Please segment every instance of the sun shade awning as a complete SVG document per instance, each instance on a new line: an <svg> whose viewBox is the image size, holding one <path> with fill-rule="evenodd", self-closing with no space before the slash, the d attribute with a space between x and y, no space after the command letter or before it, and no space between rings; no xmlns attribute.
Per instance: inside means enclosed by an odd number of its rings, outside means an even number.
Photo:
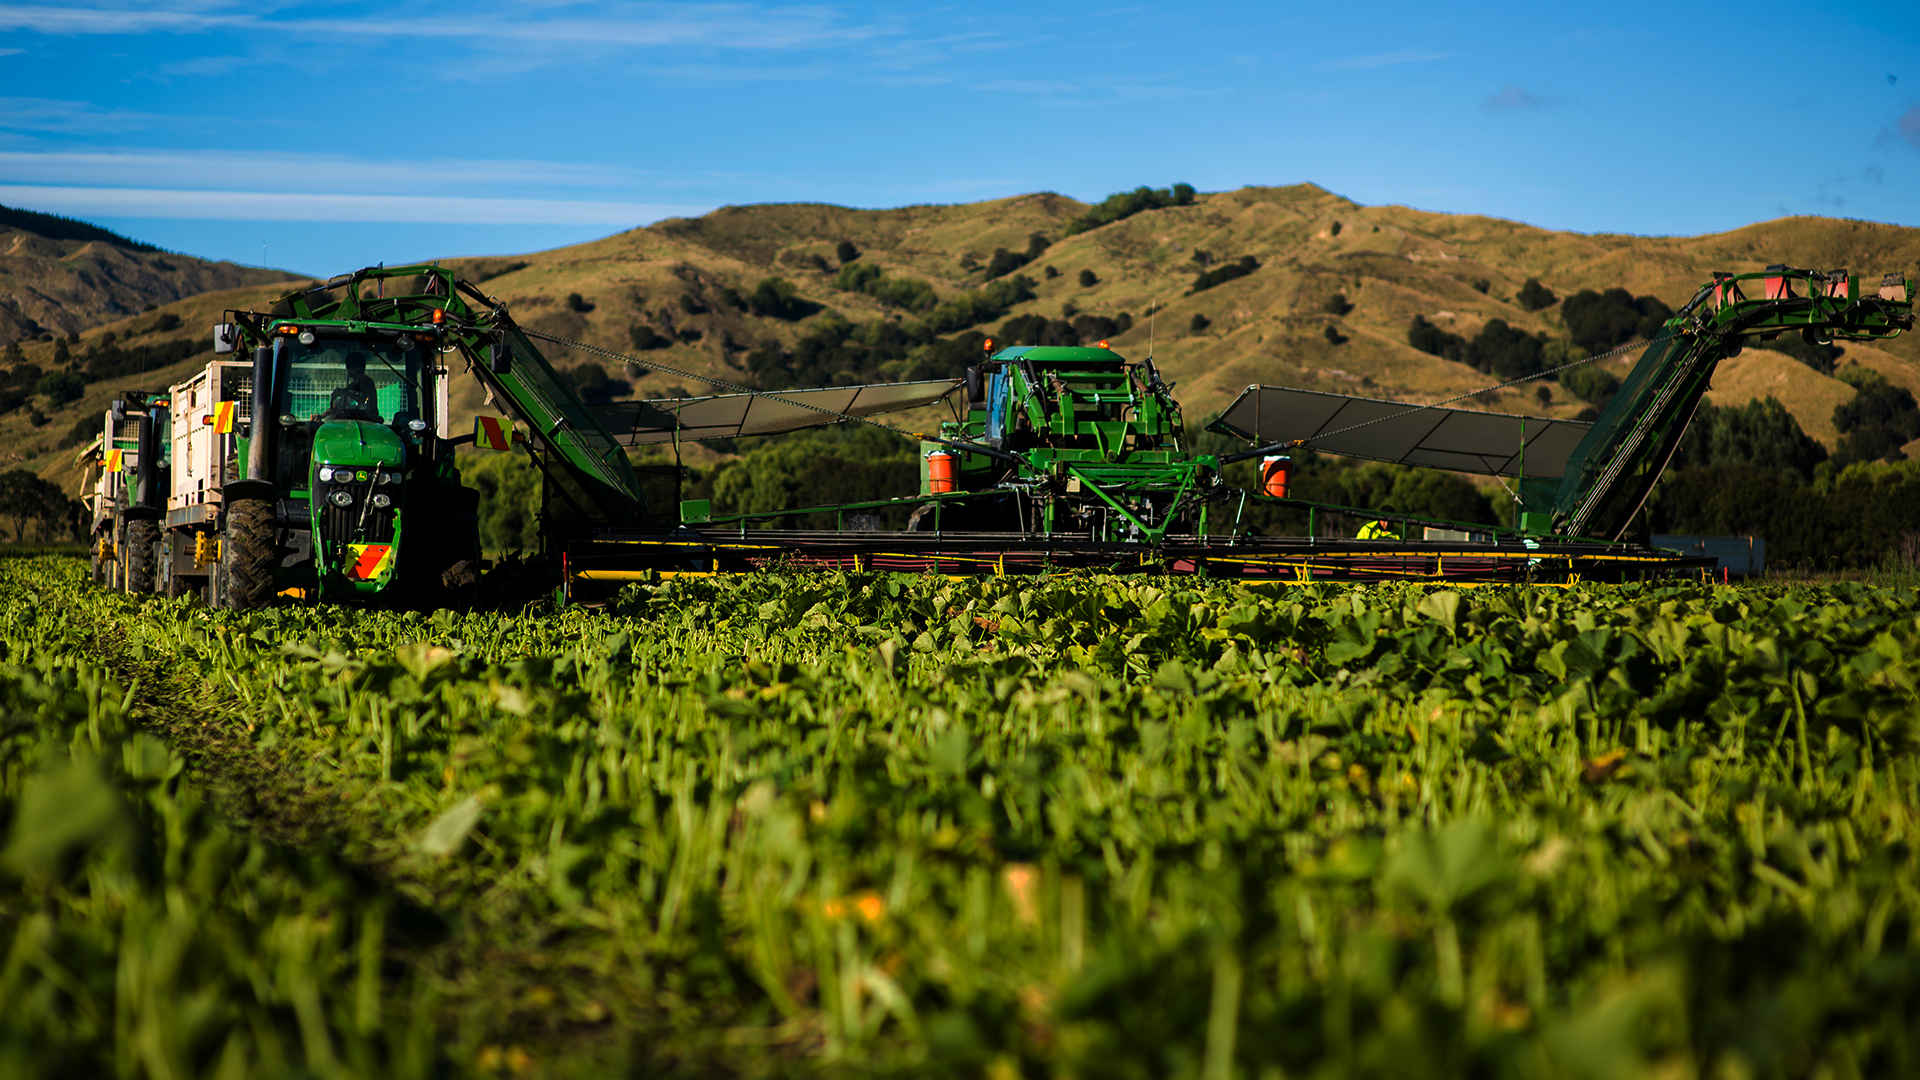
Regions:
<svg viewBox="0 0 1920 1080"><path fill-rule="evenodd" d="M1247 439L1257 445L1303 440L1311 450L1365 459L1500 476L1545 476L1563 476L1572 453L1592 426L1585 422L1443 408L1285 388L1255 385L1245 390L1209 429Z"/></svg>
<svg viewBox="0 0 1920 1080"><path fill-rule="evenodd" d="M624 446L671 442L677 437L683 441L769 435L839 422L848 417L863 417L924 406L943 399L961 386L961 380L950 379L777 391L760 394L731 394L624 402L588 407Z"/></svg>

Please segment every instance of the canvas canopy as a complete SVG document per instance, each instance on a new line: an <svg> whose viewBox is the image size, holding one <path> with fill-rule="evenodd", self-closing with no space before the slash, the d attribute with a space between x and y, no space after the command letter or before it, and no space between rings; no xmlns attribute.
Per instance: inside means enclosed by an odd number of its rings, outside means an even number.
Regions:
<svg viewBox="0 0 1920 1080"><path fill-rule="evenodd" d="M1575 421L1435 407L1254 384L1245 390L1209 429L1247 439L1257 445L1303 440L1311 450L1366 459L1508 477L1562 477L1571 455L1592 425Z"/></svg>
<svg viewBox="0 0 1920 1080"><path fill-rule="evenodd" d="M590 410L624 446L671 442L677 437L683 441L769 435L842 421L846 417L863 417L928 405L947 397L962 385L959 379L949 379L780 391L757 394L729 394L639 401L590 406Z"/></svg>

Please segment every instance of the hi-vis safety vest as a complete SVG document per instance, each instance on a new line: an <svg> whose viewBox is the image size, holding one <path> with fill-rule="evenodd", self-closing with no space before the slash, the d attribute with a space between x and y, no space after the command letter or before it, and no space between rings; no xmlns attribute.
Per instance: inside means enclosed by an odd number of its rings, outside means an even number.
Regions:
<svg viewBox="0 0 1920 1080"><path fill-rule="evenodd" d="M1400 539L1399 535L1389 527L1387 523L1379 520L1367 522L1357 533L1357 539Z"/></svg>

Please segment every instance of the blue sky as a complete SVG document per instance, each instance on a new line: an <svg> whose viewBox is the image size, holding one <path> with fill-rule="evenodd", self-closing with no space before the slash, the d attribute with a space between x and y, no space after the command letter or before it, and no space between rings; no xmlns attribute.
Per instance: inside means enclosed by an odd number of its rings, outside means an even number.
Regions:
<svg viewBox="0 0 1920 1080"><path fill-rule="evenodd" d="M1799 5L1741 16L1723 4L1445 6L1432 4L816 5L440 0L387 4L211 0L76 0L0 4L0 203L83 217L175 250L322 275L382 261L537 250L732 203L820 201L863 207L966 201L1048 189L1089 200L1141 184L1191 183L1204 190L1311 181L1361 202L1490 214L1559 229L1657 234L1713 232L1788 214L1819 213L1920 226L1920 16L1907 5Z"/></svg>

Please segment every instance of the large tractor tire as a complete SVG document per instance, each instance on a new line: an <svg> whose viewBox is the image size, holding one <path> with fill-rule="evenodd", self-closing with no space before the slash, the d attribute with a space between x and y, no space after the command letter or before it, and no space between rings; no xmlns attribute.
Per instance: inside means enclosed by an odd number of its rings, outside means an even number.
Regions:
<svg viewBox="0 0 1920 1080"><path fill-rule="evenodd" d="M150 519L130 521L126 524L125 579L125 592L140 595L155 593L155 550L159 537L158 522Z"/></svg>
<svg viewBox="0 0 1920 1080"><path fill-rule="evenodd" d="M462 487L439 501L431 518L428 541L432 555L428 562L432 576L429 591L434 606L463 610L472 608L478 599L482 557L477 510L478 492Z"/></svg>
<svg viewBox="0 0 1920 1080"><path fill-rule="evenodd" d="M256 499L237 499L226 512L225 531L221 538L220 557L215 576L218 605L237 610L253 610L268 607L276 594L274 570L279 558L275 514L271 501Z"/></svg>

